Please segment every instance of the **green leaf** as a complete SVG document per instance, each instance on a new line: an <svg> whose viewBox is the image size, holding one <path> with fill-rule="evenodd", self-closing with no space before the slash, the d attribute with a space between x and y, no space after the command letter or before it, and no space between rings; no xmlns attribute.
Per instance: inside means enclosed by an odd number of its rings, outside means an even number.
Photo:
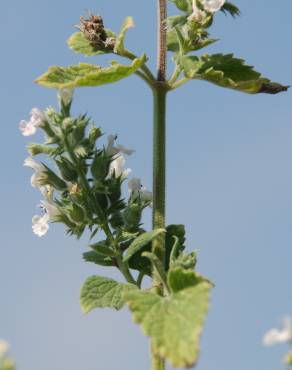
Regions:
<svg viewBox="0 0 292 370"><path fill-rule="evenodd" d="M151 242L156 238L163 233L165 233L165 229L155 229L155 230L148 232L146 232L137 237L130 245L125 256L124 257L124 262L127 262L132 256L138 252L146 245Z"/></svg>
<svg viewBox="0 0 292 370"><path fill-rule="evenodd" d="M169 361L173 367L189 367L193 365L197 362L199 355L199 343L205 317L208 311L210 290L211 286L206 282L201 282L196 285L172 294L168 297L161 297L152 292L146 291L133 291L129 292L124 295L126 302L133 314L133 318L136 323L140 324L144 334L150 337L154 351L160 357Z"/></svg>
<svg viewBox="0 0 292 370"><path fill-rule="evenodd" d="M123 65L113 61L110 66L105 68L95 65L83 63L66 67L60 67L56 66L50 67L48 71L37 79L35 82L45 87L61 89L62 88L71 88L89 86L100 86L102 85L116 82L133 74L146 62L146 57L144 54L142 57L134 59L131 65Z"/></svg>
<svg viewBox="0 0 292 370"><path fill-rule="evenodd" d="M76 32L68 39L67 43L70 48L75 52L80 54L84 54L86 56L93 56L103 54L111 53L114 51L111 49L105 49L107 48L97 50L90 42L90 41L86 39L84 33L80 32ZM111 32L108 32L108 30L105 31L108 33L108 37L112 37L115 35Z"/></svg>
<svg viewBox="0 0 292 370"><path fill-rule="evenodd" d="M223 6L222 5L221 11L225 13L229 13L232 17L235 17L240 15L240 9L238 7L231 3L227 1Z"/></svg>
<svg viewBox="0 0 292 370"><path fill-rule="evenodd" d="M129 29L134 27L135 26L133 18L129 16L124 20L122 27L118 36L115 43L114 51L116 54L123 55L123 54L125 50L124 43L126 34Z"/></svg>
<svg viewBox="0 0 292 370"><path fill-rule="evenodd" d="M169 288L171 289L172 293L176 293L182 290L190 287L195 286L199 283L203 282L204 278L198 275L193 271L184 269L179 267L177 267L173 269L170 269L167 276L167 280Z"/></svg>
<svg viewBox="0 0 292 370"><path fill-rule="evenodd" d="M100 254L94 251L91 251L83 253L83 258L86 262L90 262L101 266L114 266L114 263L112 259L102 254Z"/></svg>
<svg viewBox="0 0 292 370"><path fill-rule="evenodd" d="M102 241L94 244L91 244L90 247L91 248L97 253L108 257L115 257L115 253L108 245L106 241Z"/></svg>
<svg viewBox="0 0 292 370"><path fill-rule="evenodd" d="M190 79L196 79L205 80L220 86L252 94L259 93L263 93L276 94L283 91L287 91L289 87L273 82L263 77L250 66L245 64L244 60L235 58L230 54L225 55L221 54L210 55L206 54L200 58L193 56L187 56L177 57L176 60L184 72L185 76Z"/></svg>
<svg viewBox="0 0 292 370"><path fill-rule="evenodd" d="M123 294L133 289L136 289L134 285L120 283L112 279L107 278L98 276L92 276L86 280L81 290L80 301L82 310L87 313L96 308L113 308L119 310L123 307L125 303L123 298Z"/></svg>

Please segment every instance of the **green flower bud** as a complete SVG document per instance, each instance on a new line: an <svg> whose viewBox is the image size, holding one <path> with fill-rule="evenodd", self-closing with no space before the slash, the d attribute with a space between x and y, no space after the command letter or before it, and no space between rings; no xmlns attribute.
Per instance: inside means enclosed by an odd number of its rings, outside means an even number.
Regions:
<svg viewBox="0 0 292 370"><path fill-rule="evenodd" d="M27 147L28 152L32 155L30 156L35 156L41 154L46 154L50 156L53 156L57 154L58 150L57 148L54 148L47 145L35 144L29 144Z"/></svg>
<svg viewBox="0 0 292 370"><path fill-rule="evenodd" d="M95 157L92 164L91 169L92 174L95 180L103 181L108 176L110 164L111 162L109 158L102 152L99 152Z"/></svg>
<svg viewBox="0 0 292 370"><path fill-rule="evenodd" d="M73 203L71 208L69 211L69 216L72 221L76 223L84 223L85 215L85 214L82 208L76 204L74 203Z"/></svg>
<svg viewBox="0 0 292 370"><path fill-rule="evenodd" d="M123 217L126 231L127 230L136 230L139 226L141 219L141 207L137 204L131 204L124 210L123 215Z"/></svg>
<svg viewBox="0 0 292 370"><path fill-rule="evenodd" d="M102 132L101 132L100 128L95 127L91 128L91 129L89 133L89 141L91 145L94 145L97 139L101 137L102 136Z"/></svg>

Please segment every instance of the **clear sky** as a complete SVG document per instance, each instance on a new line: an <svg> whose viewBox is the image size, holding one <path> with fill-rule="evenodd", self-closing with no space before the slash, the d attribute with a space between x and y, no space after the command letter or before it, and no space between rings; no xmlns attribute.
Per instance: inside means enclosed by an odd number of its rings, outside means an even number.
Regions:
<svg viewBox="0 0 292 370"><path fill-rule="evenodd" d="M192 82L168 97L168 154L167 219L169 223L186 223L188 248L200 250L198 270L216 283L212 299L212 304L202 342L202 356L197 370L273 370L282 368L281 358L287 349L283 346L267 349L261 346L262 334L277 323L283 314L292 314L292 290L292 97L291 92L274 96L263 95L251 96L223 89L201 82ZM26 141L18 131L18 121L27 118L31 107L45 108L50 105L56 105L55 92L36 86L32 81L52 64L68 65L86 60L66 48L65 41L74 30L73 26L88 9L103 15L107 26L117 31L125 15L135 16L137 28L129 32L128 43L138 54L146 51L151 58L151 65L155 66L155 0L104 0L70 1L12 0L0 2L1 130L0 161L1 165L0 264L0 336L10 342L20 370L119 370L149 370L147 341L132 322L128 312L96 311L88 316L82 314L78 303L79 289L87 276L108 273L80 260L87 242L86 238L78 242L64 235L63 226L53 224L46 238L40 239L31 233L31 218L40 199L40 194L29 186L30 171L22 167ZM236 20L219 14L211 30L213 37L222 39L207 52L232 52L246 60L271 79L287 84L292 84L291 14L292 0L236 0L243 16ZM136 154L129 159L129 165L146 186L151 187L151 94L135 76L116 84L100 88L82 89L77 92L73 112L88 112L107 133L119 133L120 143L136 149ZM103 64L106 58L91 61Z"/></svg>

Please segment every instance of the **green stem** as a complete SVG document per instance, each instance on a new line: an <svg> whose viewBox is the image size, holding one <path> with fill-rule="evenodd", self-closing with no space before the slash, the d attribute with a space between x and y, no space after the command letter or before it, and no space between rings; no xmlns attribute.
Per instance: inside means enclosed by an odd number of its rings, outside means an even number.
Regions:
<svg viewBox="0 0 292 370"><path fill-rule="evenodd" d="M153 228L165 228L165 196L166 174L166 98L168 87L166 82L167 60L167 29L166 25L167 15L167 0L157 0L157 36L158 41L157 50L157 78L155 88L153 89L154 101L154 116L153 139ZM152 251L159 259L163 267L165 266L165 236L163 234L153 242ZM156 355L152 346L152 359L151 370L165 370L165 361ZM159 278L157 274L153 274L153 285L154 289L159 283ZM163 295L163 286L159 289L157 289L157 293Z"/></svg>
<svg viewBox="0 0 292 370"><path fill-rule="evenodd" d="M158 85L154 92L154 116L153 139L153 229L165 227L165 196L166 174L166 97L167 93L164 84ZM153 253L157 256L164 266L165 254L165 237L163 233L160 237L157 237L153 243Z"/></svg>

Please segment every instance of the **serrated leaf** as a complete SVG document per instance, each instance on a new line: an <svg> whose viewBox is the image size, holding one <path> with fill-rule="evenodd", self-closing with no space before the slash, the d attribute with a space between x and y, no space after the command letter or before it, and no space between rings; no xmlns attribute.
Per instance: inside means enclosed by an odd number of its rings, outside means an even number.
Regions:
<svg viewBox="0 0 292 370"><path fill-rule="evenodd" d="M240 59L234 58L233 54L229 54L225 55L221 54L210 55L206 54L200 58L193 56L183 56L176 59L184 72L187 78L205 80L220 86L252 94L263 93L276 94L283 91L287 91L289 87L273 82L261 76L261 74L254 70L253 67L245 64L244 60Z"/></svg>
<svg viewBox="0 0 292 370"><path fill-rule="evenodd" d="M87 313L96 308L113 308L119 310L124 306L125 302L123 298L124 293L137 288L133 285L127 284L123 284L111 279L104 277L96 276L92 276L86 280L81 290L80 301L82 310Z"/></svg>
<svg viewBox="0 0 292 370"><path fill-rule="evenodd" d="M188 53L192 51L196 51L204 48L218 41L218 39L201 39L195 40L184 38L184 54ZM177 33L175 29L171 29L167 34L167 45L168 51L176 52L180 52L180 47Z"/></svg>
<svg viewBox="0 0 292 370"><path fill-rule="evenodd" d="M150 243L156 238L163 233L165 233L165 229L156 229L149 232L146 232L138 236L130 245L125 256L124 257L124 262L128 262L131 257L133 256L149 243Z"/></svg>
<svg viewBox="0 0 292 370"><path fill-rule="evenodd" d="M133 18L129 16L130 17L126 17L123 23L122 27L118 36L115 43L114 52L117 54L121 55L123 54L125 50L124 43L126 34L129 29L134 27L135 26Z"/></svg>
<svg viewBox="0 0 292 370"><path fill-rule="evenodd" d="M61 89L62 88L71 88L89 86L99 86L116 82L133 74L146 62L146 57L144 54L142 57L134 59L131 65L123 65L116 62L113 62L109 67L103 68L99 66L85 63L81 63L77 65L73 65L68 67L60 67L56 66L50 67L48 71L36 80L37 83L45 87Z"/></svg>
<svg viewBox="0 0 292 370"><path fill-rule="evenodd" d="M209 304L209 298L211 286L205 282L201 282L195 286L182 290L167 297L161 297L152 292L146 291L133 291L125 294L125 300L133 314L133 318L136 323L140 324L144 334L150 337L154 352L160 357L169 361L173 367L177 368L184 367L189 367L193 365L197 362L199 355L199 343L205 317L207 313Z"/></svg>

